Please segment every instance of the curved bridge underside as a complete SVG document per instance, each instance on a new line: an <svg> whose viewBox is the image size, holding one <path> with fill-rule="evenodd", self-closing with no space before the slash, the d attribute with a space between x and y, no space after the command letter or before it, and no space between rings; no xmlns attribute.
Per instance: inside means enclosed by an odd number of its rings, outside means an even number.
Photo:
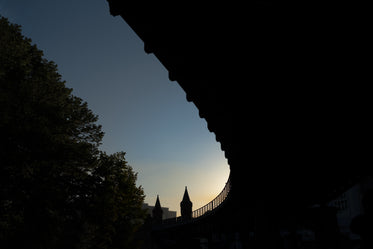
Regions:
<svg viewBox="0 0 373 249"><path fill-rule="evenodd" d="M221 145L231 169L231 215L244 223L248 221L242 218L250 207L265 212L284 215L317 204L322 205L343 192L361 178L366 170L361 162L367 154L365 143L369 118L364 109L368 105L362 89L353 86L363 78L356 55L360 53L358 44L349 38L358 35L357 26L345 23L333 6L318 6L307 3L295 5L280 4L275 1L247 1L230 5L224 1L209 4L174 1L174 3L151 3L139 1L134 4L119 0L109 0L111 15L120 15L145 43L145 52L154 54L169 72L169 80L176 81L185 90L188 101L192 101L199 110L200 117L206 119L210 131L215 133L216 139Z"/></svg>
<svg viewBox="0 0 373 249"><path fill-rule="evenodd" d="M359 79L352 61L354 54L345 36L351 30L330 20L336 18L325 4L322 11L316 6L288 6L275 4L270 1L252 1L241 6L221 3L194 5L190 3L145 3L129 4L120 0L108 0L112 15L121 15L144 42L146 53L153 53L167 69L171 80L176 80L186 93L188 101L193 101L199 110L200 116L206 119L210 131L215 133L216 138L225 154L231 169L232 191L251 200L264 199L269 195L273 198L289 201L289 205L308 205L325 202L343 191L357 180L356 175L363 175L358 161L367 149L362 144L364 129L368 119L363 113L364 98L359 99L351 85Z"/></svg>

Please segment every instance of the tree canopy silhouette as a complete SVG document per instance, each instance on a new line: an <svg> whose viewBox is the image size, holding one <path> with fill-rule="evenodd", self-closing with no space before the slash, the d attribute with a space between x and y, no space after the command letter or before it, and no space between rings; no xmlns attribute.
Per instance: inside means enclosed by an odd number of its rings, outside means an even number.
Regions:
<svg viewBox="0 0 373 249"><path fill-rule="evenodd" d="M144 216L141 206L144 199L143 188L135 186L137 175L126 162L124 152L108 155L98 149L104 134L97 122L98 118L88 107L87 103L72 94L72 89L67 88L58 71L55 63L44 58L41 50L31 44L31 40L22 36L20 25L10 24L6 18L0 17L0 137L1 150L0 185L0 248L135 248L133 237Z"/></svg>

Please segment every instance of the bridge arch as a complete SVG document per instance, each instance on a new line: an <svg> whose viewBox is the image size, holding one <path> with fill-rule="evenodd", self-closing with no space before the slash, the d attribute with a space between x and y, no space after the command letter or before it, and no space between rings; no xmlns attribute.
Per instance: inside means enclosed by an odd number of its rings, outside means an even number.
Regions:
<svg viewBox="0 0 373 249"><path fill-rule="evenodd" d="M358 60L351 57L356 47L346 42L346 32L342 26L333 33L330 29L339 18L325 17L320 9L331 15L337 12L325 10L325 6L292 6L272 1L253 1L248 5L210 4L187 5L151 3L145 7L141 4L130 6L121 0L108 0L112 15L121 15L145 43L145 50L154 54L169 72L170 79L176 81L187 94L187 100L194 103L221 145L230 166L230 189L224 210L230 210L230 226L247 236L251 228L246 224L253 224L261 242L260 248L271 248L273 221L283 217L290 217L294 213L314 205L322 206L358 181L365 170L360 167L352 169L356 174L347 171L335 178L335 172L340 172L340 165L355 165L356 158L360 158L361 151L366 151L360 138L366 136L361 131L360 125L366 124L365 113L353 113L367 104L358 100L356 106L351 99L350 87L344 89L339 82L355 82L355 76L359 74L351 63ZM202 212L201 221L209 219L208 212ZM341 53L348 56L341 59ZM242 205L249 200L249 206ZM252 213L256 222L251 221ZM315 21L315 13L320 14ZM344 53L351 47L350 53Z"/></svg>

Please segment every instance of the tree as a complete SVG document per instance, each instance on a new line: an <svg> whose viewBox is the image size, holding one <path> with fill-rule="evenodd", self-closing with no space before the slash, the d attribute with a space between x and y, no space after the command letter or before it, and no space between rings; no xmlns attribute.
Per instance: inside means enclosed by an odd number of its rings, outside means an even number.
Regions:
<svg viewBox="0 0 373 249"><path fill-rule="evenodd" d="M93 224L98 225L96 233L100 235L93 242L97 245L101 245L101 248L107 248L106 245L110 245L114 248L134 248L133 239L134 234L131 230L137 230L140 226L144 218L144 211L142 210L143 196L143 190L136 187L136 180L137 176L125 160L125 152L112 154L111 156L101 152L97 167L93 170L92 175L95 180L95 184L97 188L93 193L91 205L93 206L92 218L96 220Z"/></svg>
<svg viewBox="0 0 373 249"><path fill-rule="evenodd" d="M23 36L19 25L10 24L7 19L0 17L0 142L1 146L0 189L0 248L20 247L39 248L79 248L84 244L86 248L94 248L93 241L99 241L103 230L107 235L106 240L113 243L102 243L103 248L111 248L118 237L128 241L137 226L133 220L141 220L143 216L140 206L144 198L142 188L135 185L136 175L124 160L124 153L108 155L99 151L99 146L104 135L100 125L96 124L98 118L88 107L87 103L72 94L72 89L67 88L58 71L56 64L43 58L43 53L36 46L31 44L31 40ZM103 223L113 231L107 233ZM127 232L119 235L123 229ZM107 210L116 211L112 213Z"/></svg>

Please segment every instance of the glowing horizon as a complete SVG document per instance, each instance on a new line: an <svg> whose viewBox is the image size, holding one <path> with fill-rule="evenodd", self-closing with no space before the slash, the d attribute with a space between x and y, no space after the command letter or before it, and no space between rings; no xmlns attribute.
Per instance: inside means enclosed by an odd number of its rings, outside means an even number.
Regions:
<svg viewBox="0 0 373 249"><path fill-rule="evenodd" d="M215 135L208 131L206 121L200 118L196 107L191 103L187 102L185 93L177 83L169 81L167 71L154 55L147 55L144 50L144 44L121 18L111 16L106 1L98 1L84 0L76 2L72 8L70 3L62 1L54 2L45 0L35 1L18 0L2 3L1 10L3 15L12 22L22 26L22 33L42 50L46 59L54 61L58 66L58 70L67 87L73 88L73 94L87 102L90 109L99 116L98 123L102 125L105 135L101 149L109 153L126 151L126 159L138 175L137 185L142 185L146 195L145 202L153 206L158 193L162 205L180 213L179 204L187 185L194 210L206 204L216 197L224 187L229 175L229 167L219 144L215 140Z"/></svg>

